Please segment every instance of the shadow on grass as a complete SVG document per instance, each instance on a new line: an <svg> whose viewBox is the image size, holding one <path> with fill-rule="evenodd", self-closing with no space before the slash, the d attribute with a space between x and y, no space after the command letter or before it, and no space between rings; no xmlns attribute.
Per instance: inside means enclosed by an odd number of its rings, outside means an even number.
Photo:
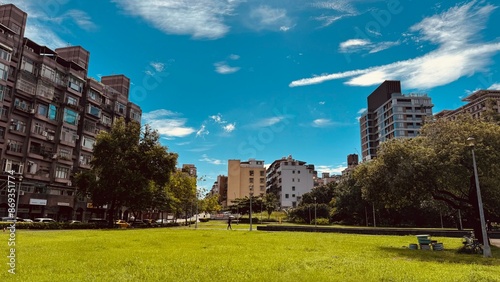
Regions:
<svg viewBox="0 0 500 282"><path fill-rule="evenodd" d="M395 247L379 247L382 251L393 254L399 257L405 257L409 260L416 260L428 262L448 263L463 264L474 264L488 266L500 266L500 248L491 246L493 258L484 258L479 254L471 254L459 253L457 249L446 249L441 251L423 250L414 250L403 247L399 248Z"/></svg>

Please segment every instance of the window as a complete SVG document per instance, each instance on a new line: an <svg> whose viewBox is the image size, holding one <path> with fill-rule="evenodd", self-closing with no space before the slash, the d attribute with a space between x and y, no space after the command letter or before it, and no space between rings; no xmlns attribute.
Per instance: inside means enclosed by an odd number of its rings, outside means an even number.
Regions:
<svg viewBox="0 0 500 282"><path fill-rule="evenodd" d="M95 140L91 138L84 136L82 142L82 147L89 149L93 149L94 143L95 145Z"/></svg>
<svg viewBox="0 0 500 282"><path fill-rule="evenodd" d="M289 198L289 194L285 194L285 198L288 199Z"/></svg>
<svg viewBox="0 0 500 282"><path fill-rule="evenodd" d="M57 178L68 179L69 177L70 168L68 167L60 166L56 166L55 177Z"/></svg>
<svg viewBox="0 0 500 282"><path fill-rule="evenodd" d="M56 72L55 81L58 85L62 85L62 86L66 85L67 78L65 74L61 72L57 71Z"/></svg>
<svg viewBox="0 0 500 282"><path fill-rule="evenodd" d="M7 77L9 77L9 66L5 65L1 63L0 64L0 79L7 80Z"/></svg>
<svg viewBox="0 0 500 282"><path fill-rule="evenodd" d="M265 186L261 185L260 188L261 191L265 191Z"/></svg>
<svg viewBox="0 0 500 282"><path fill-rule="evenodd" d="M75 143L75 142L77 138L77 134L76 130L71 129L67 127L63 127L61 131L61 141L63 141L69 143Z"/></svg>
<svg viewBox="0 0 500 282"><path fill-rule="evenodd" d="M117 112L121 114L125 114L126 106L118 102L116 102L116 108L115 108Z"/></svg>
<svg viewBox="0 0 500 282"><path fill-rule="evenodd" d="M91 159L92 159L92 155L90 154L81 154L80 159L80 164L83 165L90 165Z"/></svg>
<svg viewBox="0 0 500 282"><path fill-rule="evenodd" d="M254 171L252 170L250 170L249 173L250 176L254 176Z"/></svg>
<svg viewBox="0 0 500 282"><path fill-rule="evenodd" d="M34 63L31 59L24 57L22 58L21 69L33 74L37 73L36 72L36 69Z"/></svg>
<svg viewBox="0 0 500 282"><path fill-rule="evenodd" d="M4 139L5 137L5 130L7 130L3 127L0 127L0 139Z"/></svg>
<svg viewBox="0 0 500 282"><path fill-rule="evenodd" d="M292 186L292 191L295 191L295 186Z"/></svg>
<svg viewBox="0 0 500 282"><path fill-rule="evenodd" d="M46 65L42 65L41 72L41 76L50 79L51 81L55 81L56 74L55 70L51 68Z"/></svg>
<svg viewBox="0 0 500 282"><path fill-rule="evenodd" d="M5 159L3 163L3 171L9 172L12 171L15 173L23 173L24 165L24 164L18 161L8 160L10 159Z"/></svg>
<svg viewBox="0 0 500 282"><path fill-rule="evenodd" d="M23 147L23 143L19 141L13 140L9 140L8 142L7 149L8 151L16 153L22 153Z"/></svg>
<svg viewBox="0 0 500 282"><path fill-rule="evenodd" d="M74 97L70 96L67 96L66 101L68 105L78 106L78 99Z"/></svg>
<svg viewBox="0 0 500 282"><path fill-rule="evenodd" d="M101 115L101 109L93 105L89 104L88 107L87 111L88 113L97 117L100 117Z"/></svg>
<svg viewBox="0 0 500 282"><path fill-rule="evenodd" d="M299 179L298 177L297 182L300 182L300 178Z"/></svg>
<svg viewBox="0 0 500 282"><path fill-rule="evenodd" d="M48 118L52 120L56 120L57 118L57 107L55 105L51 104L49 105L48 114Z"/></svg>
<svg viewBox="0 0 500 282"><path fill-rule="evenodd" d="M18 98L15 98L14 104L16 109L18 109L26 112L30 110L31 106L31 104L30 103Z"/></svg>
<svg viewBox="0 0 500 282"><path fill-rule="evenodd" d="M141 116L139 112L132 110L131 109L130 116L131 118L136 121L139 122L141 121Z"/></svg>
<svg viewBox="0 0 500 282"><path fill-rule="evenodd" d="M100 97L100 96L95 90L91 89L89 89L88 92L88 97L89 99L97 102L101 102Z"/></svg>
<svg viewBox="0 0 500 282"><path fill-rule="evenodd" d="M64 122L65 122L72 125L77 125L78 121L78 114L76 111L69 109L64 109L64 116L63 118Z"/></svg>
<svg viewBox="0 0 500 282"><path fill-rule="evenodd" d="M33 133L40 135L43 135L44 129L44 124L43 124L39 122L34 122L33 129Z"/></svg>
<svg viewBox="0 0 500 282"><path fill-rule="evenodd" d="M299 170L297 172L299 175L301 171Z"/></svg>
<svg viewBox="0 0 500 282"><path fill-rule="evenodd" d="M249 183L254 183L254 178L249 178Z"/></svg>
<svg viewBox="0 0 500 282"><path fill-rule="evenodd" d="M44 152L44 150L41 144L37 142L31 142L30 145L29 149L29 153L37 154L38 155L42 155Z"/></svg>
<svg viewBox="0 0 500 282"><path fill-rule="evenodd" d="M45 105L43 105L39 104L37 110L37 114L41 116L46 117L48 116L48 107Z"/></svg>
<svg viewBox="0 0 500 282"><path fill-rule="evenodd" d="M84 125L83 127L84 131L91 132L91 133L95 133L96 131L96 123L91 121L87 119L84 120Z"/></svg>
<svg viewBox="0 0 500 282"><path fill-rule="evenodd" d="M292 198L295 198L295 194L292 194Z"/></svg>
<svg viewBox="0 0 500 282"><path fill-rule="evenodd" d="M101 120L101 122L105 125L111 126L110 125L112 124L112 120L111 117L104 115L102 115Z"/></svg>
<svg viewBox="0 0 500 282"><path fill-rule="evenodd" d="M295 170L292 170L292 173L295 174Z"/></svg>
<svg viewBox="0 0 500 282"><path fill-rule="evenodd" d="M265 179L264 178L260 178L260 183L265 183Z"/></svg>
<svg viewBox="0 0 500 282"><path fill-rule="evenodd" d="M82 93L83 85L83 81L80 80L75 77L71 76L69 78L68 86L72 89L80 93Z"/></svg>
<svg viewBox="0 0 500 282"><path fill-rule="evenodd" d="M6 86L2 85L0 85L0 101L4 101Z"/></svg>
<svg viewBox="0 0 500 282"><path fill-rule="evenodd" d="M296 179L292 178L292 182L295 182L295 180Z"/></svg>
<svg viewBox="0 0 500 282"><path fill-rule="evenodd" d="M72 156L72 150L70 149L64 148L60 148L58 153L59 157L60 158L64 160L71 160Z"/></svg>
<svg viewBox="0 0 500 282"><path fill-rule="evenodd" d="M5 61L10 61L11 59L11 53L8 51L2 48L0 48L0 59L7 60Z"/></svg>
<svg viewBox="0 0 500 282"><path fill-rule="evenodd" d="M26 129L26 123L23 121L18 120L16 119L12 119L10 127L11 130L23 133L25 133Z"/></svg>
<svg viewBox="0 0 500 282"><path fill-rule="evenodd" d="M261 170L260 172L260 176L264 176L265 175L265 171Z"/></svg>

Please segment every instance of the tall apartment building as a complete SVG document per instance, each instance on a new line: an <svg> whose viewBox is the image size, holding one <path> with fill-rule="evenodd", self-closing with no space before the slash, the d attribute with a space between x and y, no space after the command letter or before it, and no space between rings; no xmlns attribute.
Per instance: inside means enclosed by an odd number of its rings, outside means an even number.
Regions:
<svg viewBox="0 0 500 282"><path fill-rule="evenodd" d="M130 80L122 75L104 76L99 82L87 76L90 53L80 46L65 47L52 50L24 37L27 14L12 4L0 5L0 151L2 174L0 178L0 216L7 216L7 200L6 189L9 172L13 172L16 177L16 186L20 189L17 215L24 218L49 217L59 220L88 218L94 215L102 215L104 210L93 206L84 199L76 197L76 190L71 181L73 174L83 169L89 169L94 143L100 130L109 130L115 118L123 117L128 121L140 122L142 113L140 107L128 101Z"/></svg>
<svg viewBox="0 0 500 282"><path fill-rule="evenodd" d="M444 118L452 120L456 118L460 114L467 113L471 115L475 118L480 118L483 113L488 109L488 100L492 101L492 109L498 113L500 113L500 90L478 90L463 99L462 101L467 103L463 106L454 110L444 110L434 115L437 118Z"/></svg>
<svg viewBox="0 0 500 282"><path fill-rule="evenodd" d="M220 205L224 208L228 207L231 203L228 204L227 200L227 196L228 182L227 183L228 177L223 175L219 175L217 178L217 181L215 181L210 192L210 195L218 195L219 197L218 201Z"/></svg>
<svg viewBox="0 0 500 282"><path fill-rule="evenodd" d="M346 179L349 178L353 171L359 163L358 156L357 154L349 154L347 157L347 164L348 164L347 168L342 171L342 179Z"/></svg>
<svg viewBox="0 0 500 282"><path fill-rule="evenodd" d="M266 191L266 171L264 165L264 161L260 160L250 159L245 162L238 160L228 160L228 171L226 201L227 205L231 205L231 201L237 198L249 197L250 193L252 192L254 196L263 196Z"/></svg>
<svg viewBox="0 0 500 282"><path fill-rule="evenodd" d="M186 173L191 176L196 178L197 176L197 169L195 165L193 164L183 164L181 170L181 171Z"/></svg>
<svg viewBox="0 0 500 282"><path fill-rule="evenodd" d="M374 158L380 143L393 138L405 138L414 137L419 134L419 130L427 117L432 116L432 107L431 98L424 94L409 94L405 95L401 93L401 88L400 81L385 81L367 97L367 109L360 118L361 139L362 157L364 161Z"/></svg>
<svg viewBox="0 0 500 282"><path fill-rule="evenodd" d="M306 162L295 160L290 156L274 161L267 170L267 189L268 193L274 193L279 200L281 209L292 208L296 207L299 202L302 195L311 191L314 186L314 165L306 165Z"/></svg>

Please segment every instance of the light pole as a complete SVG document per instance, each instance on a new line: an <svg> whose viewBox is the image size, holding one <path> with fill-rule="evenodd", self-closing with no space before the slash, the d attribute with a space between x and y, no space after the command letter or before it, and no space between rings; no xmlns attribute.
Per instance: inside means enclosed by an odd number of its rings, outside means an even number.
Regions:
<svg viewBox="0 0 500 282"><path fill-rule="evenodd" d="M15 208L14 217L14 222L17 222L17 218L19 205L19 198L21 190L21 185L23 180L23 176L22 175L18 177L18 182L19 180L18 186L16 198Z"/></svg>
<svg viewBox="0 0 500 282"><path fill-rule="evenodd" d="M478 175L474 149L475 144L475 140L472 136L467 139L468 146L471 148L472 153L474 173L475 179L476 188L480 218L482 232L483 242L483 257L492 257L491 251L488 240L485 221L483 206L481 195Z"/></svg>
<svg viewBox="0 0 500 282"><path fill-rule="evenodd" d="M314 197L314 214L315 228L317 227L317 204L316 199L318 198Z"/></svg>
<svg viewBox="0 0 500 282"><path fill-rule="evenodd" d="M198 204L199 198L197 197L199 197L198 193L198 189L196 187L196 209L195 224L195 228L196 230L198 226L197 222L198 224L198 212L199 214L198 208Z"/></svg>
<svg viewBox="0 0 500 282"><path fill-rule="evenodd" d="M250 203L249 213L250 219L249 218L250 225L250 229L248 230L252 231L252 205L253 189L253 185L250 185L249 187Z"/></svg>

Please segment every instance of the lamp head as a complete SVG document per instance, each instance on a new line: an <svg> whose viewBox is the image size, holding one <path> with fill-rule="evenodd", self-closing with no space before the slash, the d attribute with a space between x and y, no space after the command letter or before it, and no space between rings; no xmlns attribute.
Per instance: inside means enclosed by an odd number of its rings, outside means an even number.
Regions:
<svg viewBox="0 0 500 282"><path fill-rule="evenodd" d="M467 138L466 142L467 146L472 147L476 146L475 145L475 138L471 137L470 137L468 138Z"/></svg>

